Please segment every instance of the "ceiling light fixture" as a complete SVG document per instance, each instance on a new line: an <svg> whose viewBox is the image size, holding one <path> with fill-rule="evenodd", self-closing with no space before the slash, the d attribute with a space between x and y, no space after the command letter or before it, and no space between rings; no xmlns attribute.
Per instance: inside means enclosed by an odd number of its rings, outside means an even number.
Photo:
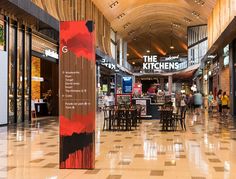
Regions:
<svg viewBox="0 0 236 179"><path fill-rule="evenodd" d="M135 65L135 62L132 62L133 65Z"/></svg>
<svg viewBox="0 0 236 179"><path fill-rule="evenodd" d="M123 27L124 29L128 28L128 25L129 27L131 23L127 22L129 23L126 23Z"/></svg>
<svg viewBox="0 0 236 179"><path fill-rule="evenodd" d="M127 53L127 56L129 56L129 53Z"/></svg>
<svg viewBox="0 0 236 179"><path fill-rule="evenodd" d="M192 20L186 17L184 17L184 21L189 24L193 21Z"/></svg>
<svg viewBox="0 0 236 179"><path fill-rule="evenodd" d="M170 49L173 50L174 49L173 42L173 25L172 23L171 30L171 38L170 36L171 40Z"/></svg>
<svg viewBox="0 0 236 179"><path fill-rule="evenodd" d="M109 5L110 8L114 8L115 6L119 4L119 2L117 1L115 1Z"/></svg>
<svg viewBox="0 0 236 179"><path fill-rule="evenodd" d="M130 34L130 36L134 34L135 32L136 31L132 30L128 33L129 36Z"/></svg>
<svg viewBox="0 0 236 179"><path fill-rule="evenodd" d="M195 3L202 6L205 4L205 1L201 0L194 0Z"/></svg>
<svg viewBox="0 0 236 179"><path fill-rule="evenodd" d="M194 16L197 18L201 17L200 16L200 13L199 13L195 11L193 11L192 14Z"/></svg>
<svg viewBox="0 0 236 179"><path fill-rule="evenodd" d="M120 14L118 17L117 15L117 19L119 19L119 20L123 18L123 17L127 14L124 13Z"/></svg>
<svg viewBox="0 0 236 179"><path fill-rule="evenodd" d="M150 23L149 32L149 45L148 43L149 49L145 52L150 53L151 53L151 25Z"/></svg>
<svg viewBox="0 0 236 179"><path fill-rule="evenodd" d="M177 23L172 23L172 26L176 28L180 28L181 26L181 24Z"/></svg>

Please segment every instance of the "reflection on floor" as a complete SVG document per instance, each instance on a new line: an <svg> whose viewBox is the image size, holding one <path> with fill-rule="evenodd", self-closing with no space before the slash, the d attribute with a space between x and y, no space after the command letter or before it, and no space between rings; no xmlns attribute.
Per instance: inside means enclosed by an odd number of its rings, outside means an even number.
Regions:
<svg viewBox="0 0 236 179"><path fill-rule="evenodd" d="M38 121L38 124L20 126L0 127L0 179L4 178L17 179L41 179L45 178L49 179L66 178L74 179L78 178L85 179L89 178L93 179L138 179L165 178L173 179L177 178L184 179L201 179L205 178L214 179L231 179L236 178L236 126L232 120L223 120L223 122L216 118L209 117L207 113L198 116L192 116L188 115L187 124L187 132L178 131L176 132L160 132L160 128L159 121L143 121L142 125L135 131L127 132L106 132L101 131L102 121L102 115L99 114L97 118L96 153L96 170L58 170L58 144L59 140L58 135L58 119L54 118Z"/></svg>

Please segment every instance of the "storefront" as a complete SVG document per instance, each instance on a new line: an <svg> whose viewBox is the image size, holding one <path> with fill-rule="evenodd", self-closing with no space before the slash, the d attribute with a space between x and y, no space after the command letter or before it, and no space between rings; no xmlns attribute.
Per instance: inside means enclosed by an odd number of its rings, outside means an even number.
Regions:
<svg viewBox="0 0 236 179"><path fill-rule="evenodd" d="M116 73L117 67L115 61L107 56L99 53L99 55L96 55L96 68L97 82L97 104L98 110L102 108L104 104L104 97L107 96L112 96L113 100L109 102L112 103L114 103L114 98L116 91Z"/></svg>
<svg viewBox="0 0 236 179"><path fill-rule="evenodd" d="M9 85L5 85L7 88L7 101L0 105L7 107L6 116L6 124L9 124L27 121L31 121L31 111L32 107L31 102L31 96L34 97L35 93L35 84L40 80L45 79L45 83L46 83L54 87L48 87L44 83L40 89L40 96L38 92L38 102L40 100L47 89L55 89L55 96L59 95L58 94L58 57L56 60L54 55L57 53L57 46L55 42L50 42L47 40L42 40L47 38L42 35L40 44L39 36L32 32L31 28L24 24L10 18L6 16L0 15L0 50L6 52L6 80ZM58 99L55 103L56 108L52 115L58 115ZM35 71L40 73L38 77L34 75ZM46 49L54 50L55 53L51 51L46 51ZM46 73L50 72L51 76ZM40 67L36 66L40 63Z"/></svg>
<svg viewBox="0 0 236 179"><path fill-rule="evenodd" d="M3 125L7 124L7 107L8 99L7 97L8 89L7 85L8 86L7 82L8 76L8 62L6 48L6 25L4 17L0 15L0 107L1 105L0 112L0 126Z"/></svg>
<svg viewBox="0 0 236 179"><path fill-rule="evenodd" d="M32 38L32 50L31 73L31 80L32 78L31 87L31 98L32 96L31 104L32 108L34 108L36 113L36 117L52 115L53 116L57 116L59 111L58 102L58 89L59 75L58 71L59 67L58 63L59 63L58 47L57 42L51 41L53 40L48 40L33 33Z"/></svg>

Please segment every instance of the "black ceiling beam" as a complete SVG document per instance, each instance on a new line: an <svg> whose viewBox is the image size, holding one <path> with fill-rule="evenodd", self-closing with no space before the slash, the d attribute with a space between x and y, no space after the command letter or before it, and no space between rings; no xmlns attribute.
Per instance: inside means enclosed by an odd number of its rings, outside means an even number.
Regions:
<svg viewBox="0 0 236 179"><path fill-rule="evenodd" d="M34 22L39 22L43 24L49 28L51 28L57 31L59 31L59 21L37 6L32 2L29 0L0 0L0 8L14 15L20 19L29 21L33 23Z"/></svg>

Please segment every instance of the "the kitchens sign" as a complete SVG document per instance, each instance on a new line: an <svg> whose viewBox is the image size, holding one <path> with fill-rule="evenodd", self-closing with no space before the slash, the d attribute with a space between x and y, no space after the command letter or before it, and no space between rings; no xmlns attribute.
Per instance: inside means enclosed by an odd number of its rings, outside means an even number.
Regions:
<svg viewBox="0 0 236 179"><path fill-rule="evenodd" d="M166 57L162 59L162 57L159 61L156 55L152 55L154 56L143 56L144 60L143 67L144 72L145 70L158 71L177 71L182 70L186 68L187 68L187 59L185 58L184 60L182 59L178 56L170 57Z"/></svg>

